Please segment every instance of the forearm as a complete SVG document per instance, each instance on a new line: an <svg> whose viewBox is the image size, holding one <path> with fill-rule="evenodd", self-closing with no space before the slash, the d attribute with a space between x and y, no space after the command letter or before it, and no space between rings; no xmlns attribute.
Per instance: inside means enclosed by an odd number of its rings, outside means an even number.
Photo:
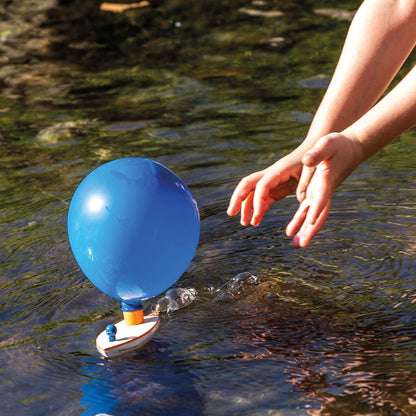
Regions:
<svg viewBox="0 0 416 416"><path fill-rule="evenodd" d="M309 151L302 157L302 163L309 169L313 169L313 174L304 187L305 197L301 198L299 207L286 230L288 236L294 236L294 245L306 247L322 226L326 219L329 211L331 195L338 186L358 165L381 149L402 133L416 124L416 65L403 80L390 92L364 115L350 126L339 133L332 133L321 137Z"/></svg>
<svg viewBox="0 0 416 416"><path fill-rule="evenodd" d="M352 138L360 143L362 148L362 162L376 153L398 136L416 124L416 65L403 80L388 94L380 101L367 113L349 127L343 131L343 134Z"/></svg>
<svg viewBox="0 0 416 416"><path fill-rule="evenodd" d="M414 47L416 40L416 0L366 0L358 10L350 27L338 64L331 82L311 125L307 136L301 147L303 151L308 150L320 137L334 131L341 131L364 115L377 101L384 92Z"/></svg>

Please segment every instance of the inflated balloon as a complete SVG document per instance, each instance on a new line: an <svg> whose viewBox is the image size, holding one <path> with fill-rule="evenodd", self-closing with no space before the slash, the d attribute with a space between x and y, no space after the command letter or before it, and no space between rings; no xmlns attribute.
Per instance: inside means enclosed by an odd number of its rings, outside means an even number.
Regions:
<svg viewBox="0 0 416 416"><path fill-rule="evenodd" d="M134 307L140 304L142 300L156 296L170 287L184 272L190 264L198 244L200 231L200 221L197 205L190 191L177 175L159 163L143 158L125 158L106 163L93 171L82 181L76 190L71 201L68 214L68 235L72 251L80 267L89 280L104 293Z"/></svg>

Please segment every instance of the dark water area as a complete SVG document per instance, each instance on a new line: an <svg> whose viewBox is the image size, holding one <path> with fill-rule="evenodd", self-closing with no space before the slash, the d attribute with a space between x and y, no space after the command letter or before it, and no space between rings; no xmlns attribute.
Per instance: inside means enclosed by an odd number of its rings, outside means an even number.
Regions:
<svg viewBox="0 0 416 416"><path fill-rule="evenodd" d="M1 414L32 415L218 415L283 416L324 415L416 415L416 243L415 130L411 130L356 170L334 195L331 214L323 230L308 249L294 249L283 230L297 207L293 196L275 205L259 227L241 227L237 218L228 218L225 212L232 190L242 176L269 165L301 143L331 76L351 18L359 2L333 1L153 1L120 13L101 10L99 1L0 1L0 320ZM155 337L137 353L111 360L101 358L94 347L96 334L120 318L119 304L93 287L80 271L70 251L66 230L67 207L78 184L91 170L108 161L127 156L148 157L162 163L180 176L196 198L201 216L201 240L193 262L171 291L147 302L146 307L161 309L161 325ZM412 56L404 71L415 62Z"/></svg>

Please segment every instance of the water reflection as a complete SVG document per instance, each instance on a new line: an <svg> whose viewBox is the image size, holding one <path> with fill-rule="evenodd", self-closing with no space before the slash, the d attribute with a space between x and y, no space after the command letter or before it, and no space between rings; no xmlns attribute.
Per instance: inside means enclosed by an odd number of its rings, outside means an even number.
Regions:
<svg viewBox="0 0 416 416"><path fill-rule="evenodd" d="M0 77L0 138L1 154L0 187L1 329L0 338L1 393L4 413L75 415L113 414L256 415L410 415L415 413L416 292L414 282L416 228L414 167L409 156L414 150L414 131L409 132L359 169L335 195L331 217L315 243L306 250L294 250L283 231L297 203L290 198L277 205L259 228L241 228L236 218L227 218L225 211L232 188L242 175L265 166L297 145L304 135L336 61L348 23L314 11L306 1L253 3L244 1L187 3L151 2L150 7L121 14L103 13L96 0L79 2L9 2L1 8ZM65 231L68 203L81 178L105 161L126 156L152 157L179 174L195 195L202 215L201 241L194 260L175 288L146 306L152 309L158 302L163 315L160 330L146 348L130 356L111 361L98 358L94 344L95 335L120 316L118 304L93 288L80 272L71 255ZM241 13L241 9L284 12L274 17ZM312 7L341 7L339 2L326 2ZM345 9L353 9L351 2L345 2Z"/></svg>
<svg viewBox="0 0 416 416"><path fill-rule="evenodd" d="M138 413L176 415L181 414L198 415L202 414L201 400L192 383L192 373L182 365L168 364L166 355L159 352L151 346L146 346L145 354L132 357L127 360L119 361L115 360L102 362L90 359L84 360L81 372L91 380L82 387L83 397L80 403L85 409L82 413L83 416L94 415L101 413L113 415L121 414L126 415L137 415ZM156 361L165 361L165 365L159 366ZM148 359L149 355L153 356L153 362ZM175 383L171 383L174 378Z"/></svg>

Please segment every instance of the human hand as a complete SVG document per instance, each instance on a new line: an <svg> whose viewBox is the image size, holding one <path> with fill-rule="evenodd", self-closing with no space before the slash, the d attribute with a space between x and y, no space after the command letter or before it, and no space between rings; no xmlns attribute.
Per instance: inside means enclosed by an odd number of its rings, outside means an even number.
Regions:
<svg viewBox="0 0 416 416"><path fill-rule="evenodd" d="M297 196L300 203L299 207L286 229L286 235L294 236L293 240L295 247L306 247L324 224L328 216L332 193L347 176L364 160L363 151L360 143L352 138L340 133L332 133L319 139L312 149L302 157L303 168L297 191Z"/></svg>
<svg viewBox="0 0 416 416"><path fill-rule="evenodd" d="M295 191L301 171L301 157L294 151L264 170L253 173L242 179L233 192L227 212L231 216L238 214L241 210L241 225L245 226L250 224L254 226L259 225L264 215L267 211L274 203Z"/></svg>

